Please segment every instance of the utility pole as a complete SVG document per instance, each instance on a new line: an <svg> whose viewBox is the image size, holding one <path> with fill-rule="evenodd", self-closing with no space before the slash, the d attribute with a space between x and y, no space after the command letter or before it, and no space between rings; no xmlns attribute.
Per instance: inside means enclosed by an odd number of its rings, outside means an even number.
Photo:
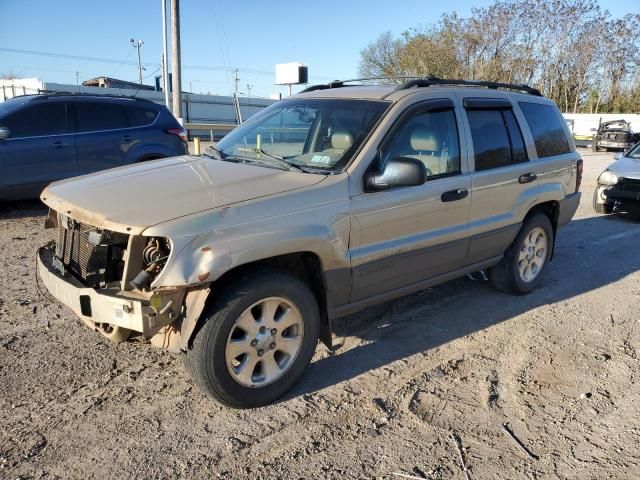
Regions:
<svg viewBox="0 0 640 480"><path fill-rule="evenodd" d="M167 108L170 108L169 91L168 61L167 54L167 20L166 18L167 4L166 0L161 0L162 6L162 76L163 82L162 86L165 100L165 104Z"/></svg>
<svg viewBox="0 0 640 480"><path fill-rule="evenodd" d="M79 72L77 71L75 72L76 78L76 84L78 87L79 83Z"/></svg>
<svg viewBox="0 0 640 480"><path fill-rule="evenodd" d="M181 67L180 34L179 0L171 0L171 29L172 65L172 96L173 104L172 113L182 123L181 78Z"/></svg>
<svg viewBox="0 0 640 480"><path fill-rule="evenodd" d="M238 93L238 87L240 79L238 77L238 70L237 67L234 71L235 80L234 78L235 84L235 96L237 99Z"/></svg>
<svg viewBox="0 0 640 480"><path fill-rule="evenodd" d="M133 47L137 49L138 71L139 83L142 84L142 70L140 53L140 49L143 45L145 43L141 40L135 41L134 39L130 39L130 42Z"/></svg>

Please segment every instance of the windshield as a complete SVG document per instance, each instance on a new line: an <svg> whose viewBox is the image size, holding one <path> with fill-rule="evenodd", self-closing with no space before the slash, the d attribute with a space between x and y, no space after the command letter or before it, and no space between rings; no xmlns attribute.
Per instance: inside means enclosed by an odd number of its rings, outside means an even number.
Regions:
<svg viewBox="0 0 640 480"><path fill-rule="evenodd" d="M12 98L0 103L0 117L4 117L6 113L7 114L19 108L23 105L27 104L31 98L30 96L20 96Z"/></svg>
<svg viewBox="0 0 640 480"><path fill-rule="evenodd" d="M624 156L629 158L640 159L640 142L639 142L630 149Z"/></svg>
<svg viewBox="0 0 640 480"><path fill-rule="evenodd" d="M269 107L224 137L217 145L215 149L222 159L243 159L288 165L292 168L315 173L329 173L341 170L349 161L387 107L390 103L381 101L330 99L297 99L278 102Z"/></svg>

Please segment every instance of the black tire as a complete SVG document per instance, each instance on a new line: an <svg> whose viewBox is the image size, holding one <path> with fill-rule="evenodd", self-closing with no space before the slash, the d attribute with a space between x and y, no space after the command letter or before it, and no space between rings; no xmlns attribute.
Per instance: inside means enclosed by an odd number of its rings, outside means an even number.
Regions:
<svg viewBox="0 0 640 480"><path fill-rule="evenodd" d="M140 163L155 160L166 158L164 155L152 155L150 156L142 157L135 161L137 162L134 163Z"/></svg>
<svg viewBox="0 0 640 480"><path fill-rule="evenodd" d="M593 199L592 203L594 211L599 214L610 214L614 211L612 205L605 203L597 203L598 197L598 191L600 186L598 185L594 192Z"/></svg>
<svg viewBox="0 0 640 480"><path fill-rule="evenodd" d="M537 287L543 278L546 269L549 263L554 243L554 233L552 225L547 215L540 213L536 213L526 218L518 234L513 242L498 265L489 269L489 278L493 286L500 291L507 293L511 293L521 295L529 293ZM539 227L545 231L547 238L547 248L545 260L541 270L534 279L529 282L524 281L521 277L518 267L518 258L520 250L527 235L534 229Z"/></svg>
<svg viewBox="0 0 640 480"><path fill-rule="evenodd" d="M318 306L313 294L303 282L288 273L277 270L262 270L244 275L229 285L224 291L203 313L201 328L194 333L191 348L186 352L185 363L188 371L196 384L214 400L226 406L241 408L251 408L267 405L283 395L297 382L313 356L318 340L320 325L320 315ZM295 304L302 316L304 327L304 333L300 350L292 363L279 379L265 386L254 388L243 385L234 379L227 368L225 357L225 348L229 335L239 315L259 300L275 296L282 297Z"/></svg>

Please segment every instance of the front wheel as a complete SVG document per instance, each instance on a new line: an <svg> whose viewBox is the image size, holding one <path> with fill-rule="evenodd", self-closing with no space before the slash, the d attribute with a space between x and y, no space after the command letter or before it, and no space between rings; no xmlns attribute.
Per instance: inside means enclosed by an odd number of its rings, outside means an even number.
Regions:
<svg viewBox="0 0 640 480"><path fill-rule="evenodd" d="M503 292L519 294L529 293L539 285L550 258L554 242L554 231L549 219L544 213L537 213L527 218L514 241L507 251L499 264L489 270L489 277L494 287Z"/></svg>
<svg viewBox="0 0 640 480"><path fill-rule="evenodd" d="M205 313L204 323L194 338L185 360L187 368L196 383L215 400L227 406L242 408L258 407L271 403L291 388L300 377L313 356L318 339L320 324L319 308L313 294L306 285L295 277L280 271L270 270L244 276L230 285Z"/></svg>

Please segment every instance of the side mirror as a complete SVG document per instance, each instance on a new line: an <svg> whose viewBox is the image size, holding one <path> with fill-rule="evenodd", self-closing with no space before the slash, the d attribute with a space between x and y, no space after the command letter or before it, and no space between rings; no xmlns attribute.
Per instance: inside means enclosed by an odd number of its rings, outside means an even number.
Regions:
<svg viewBox="0 0 640 480"><path fill-rule="evenodd" d="M427 178L427 172L426 168L422 162L416 159L408 157L397 157L388 161L381 172L370 171L365 174L364 179L364 190L368 192L374 192L402 186L416 186L424 184Z"/></svg>
<svg viewBox="0 0 640 480"><path fill-rule="evenodd" d="M0 127L0 141L2 141L10 137L10 132L8 128L4 127Z"/></svg>
<svg viewBox="0 0 640 480"><path fill-rule="evenodd" d="M623 156L623 154L619 152L617 153L613 156L614 160L618 160L622 158Z"/></svg>

